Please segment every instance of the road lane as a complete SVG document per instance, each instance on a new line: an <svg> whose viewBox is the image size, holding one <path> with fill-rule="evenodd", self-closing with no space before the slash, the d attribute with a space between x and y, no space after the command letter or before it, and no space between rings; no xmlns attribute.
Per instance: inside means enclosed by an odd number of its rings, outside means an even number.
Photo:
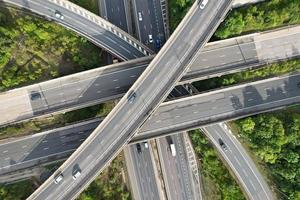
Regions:
<svg viewBox="0 0 300 200"><path fill-rule="evenodd" d="M241 144L232 134L228 127L225 123L221 123L202 128L206 135L212 142L221 155L229 165L231 169L234 173L239 181L243 186L249 198L253 200L273 200L274 196L252 160ZM228 148L226 151L221 147L219 143L220 138Z"/></svg>
<svg viewBox="0 0 300 200"><path fill-rule="evenodd" d="M98 16L68 1L62 0L29 0L31 1L23 0L0 0L6 3L9 3L18 7L29 9L31 11L54 21L72 30L85 37L92 42L109 52L118 57L122 60L127 60L141 57L152 54L152 51L147 47L125 32ZM64 20L58 19L55 15L55 11L59 11L64 16Z"/></svg>
<svg viewBox="0 0 300 200"><path fill-rule="evenodd" d="M6 105L0 108L0 124L3 125L28 119L55 112L61 111L72 110L92 105L98 104L105 101L121 97L129 88L140 75L148 65L152 58L141 58L141 59L130 61L75 74L17 89L11 90L5 93L0 93L0 103ZM300 26L258 34L253 34L222 41L210 43L205 47L202 53L198 53L196 58L186 75L181 79L181 83L203 79L254 67L262 66L268 62L277 61L283 59L292 58L300 55ZM30 100L30 94L33 90L42 93L42 99L34 101ZM243 56L246 60L242 60Z"/></svg>
<svg viewBox="0 0 300 200"><path fill-rule="evenodd" d="M120 100L118 104L113 110L102 122L95 130L71 156L57 171L57 172L45 182L28 199L74 199L103 169L121 150L147 119L151 113L164 99L168 94L176 81L180 79L197 49L201 48L205 44L229 9L232 1L222 1L211 1L206 5L206 9L199 9L197 3L195 3L165 45L143 73L130 89L136 93L136 99L131 103L127 99L130 92ZM76 181L72 180L72 174L75 166L79 165L82 170L81 176ZM61 171L64 175L64 181L58 185L53 182L54 176ZM188 40L182 40L193 31L193 37ZM201 18L207 20L207 23L201 23ZM61 188L65 188L63 192Z"/></svg>

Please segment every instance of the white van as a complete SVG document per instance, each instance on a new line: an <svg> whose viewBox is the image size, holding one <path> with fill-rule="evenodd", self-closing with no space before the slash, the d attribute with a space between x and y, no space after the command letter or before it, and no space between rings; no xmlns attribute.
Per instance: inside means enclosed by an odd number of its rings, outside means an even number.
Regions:
<svg viewBox="0 0 300 200"><path fill-rule="evenodd" d="M172 144L174 143L170 144L171 153L174 158L176 155L176 149L174 144Z"/></svg>
<svg viewBox="0 0 300 200"><path fill-rule="evenodd" d="M56 185L57 184L63 180L63 175L64 174L60 173L58 175L54 177L54 181Z"/></svg>

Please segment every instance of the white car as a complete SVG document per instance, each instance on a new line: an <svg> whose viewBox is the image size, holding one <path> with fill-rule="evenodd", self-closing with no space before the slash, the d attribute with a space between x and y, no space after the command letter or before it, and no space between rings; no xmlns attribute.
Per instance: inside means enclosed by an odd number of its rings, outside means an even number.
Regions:
<svg viewBox="0 0 300 200"><path fill-rule="evenodd" d="M142 21L142 16L141 12L138 12L138 20L141 21Z"/></svg>
<svg viewBox="0 0 300 200"><path fill-rule="evenodd" d="M144 142L145 149L146 148L148 148L148 142Z"/></svg>
<svg viewBox="0 0 300 200"><path fill-rule="evenodd" d="M63 175L64 174L60 173L56 176L55 176L54 180L55 184L57 184L63 180Z"/></svg>
<svg viewBox="0 0 300 200"><path fill-rule="evenodd" d="M149 36L149 43L153 43L153 38L151 34L147 36Z"/></svg>
<svg viewBox="0 0 300 200"><path fill-rule="evenodd" d="M59 11L55 11L55 17L62 20L64 19L64 17Z"/></svg>
<svg viewBox="0 0 300 200"><path fill-rule="evenodd" d="M79 169L77 169L73 174L73 179L76 180L81 174L81 170Z"/></svg>
<svg viewBox="0 0 300 200"><path fill-rule="evenodd" d="M203 0L200 5L200 9L204 9L209 0Z"/></svg>

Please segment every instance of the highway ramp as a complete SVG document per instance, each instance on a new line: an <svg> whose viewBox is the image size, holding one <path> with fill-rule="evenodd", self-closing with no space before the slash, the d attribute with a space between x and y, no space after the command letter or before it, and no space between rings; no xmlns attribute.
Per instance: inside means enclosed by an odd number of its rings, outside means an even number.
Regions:
<svg viewBox="0 0 300 200"><path fill-rule="evenodd" d="M271 200L275 199L269 187L259 171L250 157L239 141L235 137L232 133L228 126L224 123L221 123L201 128L205 134L213 144L220 154L221 156L226 162L237 178L240 184L242 184L244 191L247 195L249 199L254 200ZM219 145L219 139L221 139L227 147L229 149L225 150Z"/></svg>
<svg viewBox="0 0 300 200"><path fill-rule="evenodd" d="M54 21L72 30L86 38L93 43L104 49L122 60L128 60L142 57L153 54L152 50L151 50L126 32L95 14L66 0L0 0L3 2L17 7L22 9L26 9L32 12L44 17L49 20ZM55 12L60 12L64 17L64 19L55 18Z"/></svg>

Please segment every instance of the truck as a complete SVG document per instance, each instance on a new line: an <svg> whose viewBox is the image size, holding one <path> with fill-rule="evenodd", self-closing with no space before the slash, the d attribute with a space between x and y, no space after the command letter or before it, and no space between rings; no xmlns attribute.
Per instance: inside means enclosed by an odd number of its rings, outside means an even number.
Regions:
<svg viewBox="0 0 300 200"><path fill-rule="evenodd" d="M176 149L174 143L171 143L170 146L171 153L174 158L176 155Z"/></svg>

